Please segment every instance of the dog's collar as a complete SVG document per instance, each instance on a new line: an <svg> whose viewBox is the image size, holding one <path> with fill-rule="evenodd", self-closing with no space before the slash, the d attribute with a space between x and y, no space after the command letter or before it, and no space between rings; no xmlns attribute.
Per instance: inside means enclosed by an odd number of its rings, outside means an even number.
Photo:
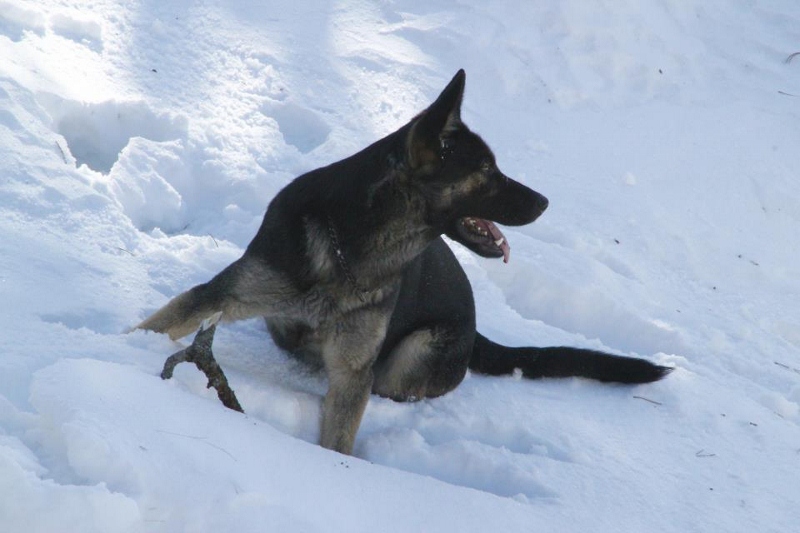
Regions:
<svg viewBox="0 0 800 533"><path fill-rule="evenodd" d="M357 282L355 277L347 261L339 241L337 232L332 219L329 215L327 218L329 238L333 247L335 256L340 267L344 274L347 281L351 285L362 302L366 302L366 296L369 292L361 287Z"/></svg>

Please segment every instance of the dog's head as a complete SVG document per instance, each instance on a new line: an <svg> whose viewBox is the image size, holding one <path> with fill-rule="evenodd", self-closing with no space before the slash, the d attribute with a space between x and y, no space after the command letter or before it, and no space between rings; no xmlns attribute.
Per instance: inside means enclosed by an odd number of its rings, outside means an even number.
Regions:
<svg viewBox="0 0 800 533"><path fill-rule="evenodd" d="M548 200L542 195L504 175L498 168L493 153L484 141L461 121L460 112L465 83L465 72L460 70L432 105L412 121L407 142L409 164L414 176L414 182L426 199L429 223L452 239L461 243L483 257L502 257L508 261L510 247L495 223L512 226L526 225L537 219L548 206Z"/></svg>

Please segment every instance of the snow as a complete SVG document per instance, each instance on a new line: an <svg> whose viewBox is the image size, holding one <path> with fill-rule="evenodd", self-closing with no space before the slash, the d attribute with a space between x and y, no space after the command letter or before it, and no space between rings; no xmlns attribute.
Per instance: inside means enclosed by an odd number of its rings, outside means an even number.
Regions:
<svg viewBox="0 0 800 533"><path fill-rule="evenodd" d="M0 521L7 532L342 531L749 531L789 533L800 520L800 151L800 57L800 8L794 1L740 2L682 0L498 2L418 0L328 2L123 2L116 0L0 0ZM510 264L482 259L453 244L475 290L480 331L508 345L578 345L644 357L677 368L665 381L633 388L574 379L537 381L469 375L457 390L441 398L407 405L371 397L352 458L316 446L324 377L309 372L277 349L258 320L221 327L214 348L247 414L224 410L197 370L183 364L170 382L159 379L162 362L180 347L162 336L125 331L182 290L206 280L239 256L256 231L270 198L297 174L345 157L402 125L428 104L460 66L468 72L464 119L494 147L501 169L549 197L549 210L530 227L503 229L513 248Z"/></svg>

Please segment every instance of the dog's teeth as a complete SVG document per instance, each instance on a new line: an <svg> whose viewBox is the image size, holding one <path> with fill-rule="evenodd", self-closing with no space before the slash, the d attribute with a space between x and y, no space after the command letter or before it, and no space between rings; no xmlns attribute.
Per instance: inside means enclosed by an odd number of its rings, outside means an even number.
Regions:
<svg viewBox="0 0 800 533"><path fill-rule="evenodd" d="M495 241L495 243L497 246L501 246L505 241L504 237L499 239Z"/></svg>

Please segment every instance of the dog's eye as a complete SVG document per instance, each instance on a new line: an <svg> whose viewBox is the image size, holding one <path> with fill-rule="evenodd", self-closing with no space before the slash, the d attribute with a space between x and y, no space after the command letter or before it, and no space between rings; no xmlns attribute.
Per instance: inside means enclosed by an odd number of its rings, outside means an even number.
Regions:
<svg viewBox="0 0 800 533"><path fill-rule="evenodd" d="M480 167L483 172L489 172L493 169L494 165L492 161L488 159L483 159L481 162Z"/></svg>
<svg viewBox="0 0 800 533"><path fill-rule="evenodd" d="M440 138L441 148L441 159L444 160L448 156L454 152L455 148L455 141L446 137Z"/></svg>

